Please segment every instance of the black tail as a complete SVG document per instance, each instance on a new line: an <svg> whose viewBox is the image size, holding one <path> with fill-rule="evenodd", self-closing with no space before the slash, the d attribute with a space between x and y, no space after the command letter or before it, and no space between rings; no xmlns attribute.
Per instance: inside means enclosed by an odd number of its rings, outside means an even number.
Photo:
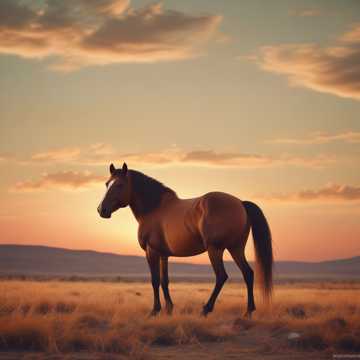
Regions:
<svg viewBox="0 0 360 360"><path fill-rule="evenodd" d="M270 300L272 292L273 263L272 240L270 229L267 221L261 209L256 204L249 201L244 201L243 204L246 210L250 220L254 242L256 261L260 274L260 278L263 288L263 292L265 300Z"/></svg>

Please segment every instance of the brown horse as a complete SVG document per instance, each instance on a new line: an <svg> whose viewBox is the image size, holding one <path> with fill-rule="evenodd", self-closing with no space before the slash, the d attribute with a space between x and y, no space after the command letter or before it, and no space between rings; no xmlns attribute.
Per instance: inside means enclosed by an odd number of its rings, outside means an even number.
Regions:
<svg viewBox="0 0 360 360"><path fill-rule="evenodd" d="M110 178L106 183L107 189L103 199L98 207L98 211L101 217L110 219L112 212L129 205L138 223L138 240L145 253L150 268L154 295L154 303L151 315L156 315L161 309L159 290L161 284L166 304L167 313L171 314L173 306L168 287L168 256L184 257L196 255L207 251L212 266L216 276L216 284L210 297L201 314L206 315L213 310L217 297L228 277L223 264L223 251L227 249L242 272L247 288L248 298L247 311L245 315L250 317L255 308L253 292L254 274L245 257L244 252L249 233L252 228L257 263L259 267L259 273L264 295L267 299L271 296L272 284L272 269L273 261L271 235L267 221L260 208L252 202L243 201L231 195L220 192L211 192L197 198L189 199L180 199L174 191L154 179L134 170L129 170L124 162L122 169L116 169L112 163L110 167Z"/></svg>

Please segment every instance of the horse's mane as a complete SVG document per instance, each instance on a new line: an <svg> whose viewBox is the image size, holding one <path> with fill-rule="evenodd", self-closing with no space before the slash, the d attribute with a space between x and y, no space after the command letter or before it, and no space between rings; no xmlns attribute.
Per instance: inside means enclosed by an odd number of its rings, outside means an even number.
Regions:
<svg viewBox="0 0 360 360"><path fill-rule="evenodd" d="M144 214L148 213L156 209L160 204L163 195L167 193L177 196L176 195L175 191L174 191L157 180L138 171L134 170L129 170L129 172L131 179L132 188L140 200L141 204L141 213ZM136 209L139 211L140 209Z"/></svg>

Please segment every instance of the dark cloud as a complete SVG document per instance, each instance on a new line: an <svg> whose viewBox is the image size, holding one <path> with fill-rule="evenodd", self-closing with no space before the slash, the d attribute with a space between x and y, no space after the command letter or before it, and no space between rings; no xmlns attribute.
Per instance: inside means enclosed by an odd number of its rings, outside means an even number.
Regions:
<svg viewBox="0 0 360 360"><path fill-rule="evenodd" d="M25 1L15 0L0 0L0 53L12 54L28 58L43 59L49 57L56 59L51 67L62 70L69 70L88 65L104 65L113 63L132 62L152 62L185 59L198 55L202 46L216 31L221 21L221 16L211 15L191 15L176 11L164 9L161 4L154 4L136 10L130 7L130 0L48 0L43 3L32 0Z"/></svg>
<svg viewBox="0 0 360 360"><path fill-rule="evenodd" d="M96 31L84 38L82 44L84 48L88 50L97 51L106 55L110 53L121 61L122 56L126 59L134 57L133 61L144 61L165 60L170 57L174 57L174 59L191 56L193 49L193 45L196 41L206 37L214 31L220 21L220 17L208 16L191 16L175 11L164 11L161 5L156 4L137 11L130 12L126 17L120 18L112 18L107 21Z"/></svg>
<svg viewBox="0 0 360 360"><path fill-rule="evenodd" d="M36 13L30 8L22 4L21 2L12 0L0 0L0 30L8 29L12 29L14 30L18 29L22 29L30 25L32 21L36 20Z"/></svg>

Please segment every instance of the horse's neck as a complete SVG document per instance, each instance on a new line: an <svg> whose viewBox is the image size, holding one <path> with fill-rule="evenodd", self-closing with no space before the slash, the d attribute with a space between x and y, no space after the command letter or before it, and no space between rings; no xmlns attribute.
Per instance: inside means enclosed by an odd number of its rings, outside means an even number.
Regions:
<svg viewBox="0 0 360 360"><path fill-rule="evenodd" d="M138 222L140 221L143 216L143 212L142 208L143 208L141 200L135 196L131 196L131 200L129 205L134 216Z"/></svg>
<svg viewBox="0 0 360 360"><path fill-rule="evenodd" d="M168 193L164 193L161 198L159 206L151 211L146 213L144 212L143 201L140 197L133 193L131 197L131 200L129 205L132 211L134 216L138 222L141 222L145 217L150 215L155 211L159 210L161 207L166 206L167 203L174 200L178 198L177 197L174 193Z"/></svg>

